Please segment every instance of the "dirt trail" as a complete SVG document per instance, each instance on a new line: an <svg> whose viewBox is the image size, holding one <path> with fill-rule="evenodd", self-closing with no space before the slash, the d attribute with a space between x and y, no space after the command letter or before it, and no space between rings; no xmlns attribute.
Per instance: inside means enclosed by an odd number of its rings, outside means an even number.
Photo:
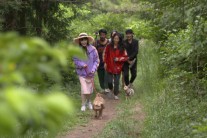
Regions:
<svg viewBox="0 0 207 138"><path fill-rule="evenodd" d="M94 116L91 118L92 119L88 122L89 123L81 126L78 126L73 130L68 133L65 136L61 136L61 138L91 138L101 132L107 123L111 121L112 119L116 117L116 109L115 109L117 105L120 101L120 100L109 99L106 95L104 95L105 103L105 108L103 112L103 119L95 119Z"/></svg>
<svg viewBox="0 0 207 138"><path fill-rule="evenodd" d="M93 137L98 135L104 128L108 122L109 122L117 116L117 112L116 109L117 105L122 101L120 100L116 100L108 98L108 96L104 95L103 96L104 100L105 98L105 108L103 112L103 119L95 119L94 114L93 115L88 123L84 125L80 125L75 128L74 129L63 136L59 137L60 138L93 138ZM135 115L131 116L134 120L138 120L141 122L140 127L137 133L137 136L139 136L140 130L141 130L143 121L145 117L145 113L142 111L143 107L139 102L138 102L134 108L132 109Z"/></svg>

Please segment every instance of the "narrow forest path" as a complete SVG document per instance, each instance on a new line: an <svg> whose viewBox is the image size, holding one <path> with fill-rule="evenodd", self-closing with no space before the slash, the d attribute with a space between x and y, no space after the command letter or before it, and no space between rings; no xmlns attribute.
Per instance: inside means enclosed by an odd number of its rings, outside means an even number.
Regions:
<svg viewBox="0 0 207 138"><path fill-rule="evenodd" d="M94 116L91 116L91 120L86 124L82 125L80 125L76 127L71 131L66 133L65 135L60 137L61 138L92 138L102 132L102 131L107 124L107 123L111 121L117 117L117 112L116 108L120 102L123 102L123 99L117 100L111 99L107 97L109 96L103 95L103 97L105 100L105 108L103 112L103 119L95 119ZM137 108L132 110L137 110L138 108L138 112L142 114L137 115L141 117L138 117L138 118L143 120L144 119L142 111L142 107L143 106L139 105L134 108ZM134 120L137 120L137 116L136 119Z"/></svg>
<svg viewBox="0 0 207 138"><path fill-rule="evenodd" d="M103 112L103 118L101 119L95 119L94 116L92 116L90 121L87 124L78 126L73 130L69 132L64 136L60 137L63 138L91 138L101 132L107 123L108 122L109 122L114 118L116 117L116 107L120 100L116 100L108 98L106 95L103 95L103 97L105 100L105 108Z"/></svg>

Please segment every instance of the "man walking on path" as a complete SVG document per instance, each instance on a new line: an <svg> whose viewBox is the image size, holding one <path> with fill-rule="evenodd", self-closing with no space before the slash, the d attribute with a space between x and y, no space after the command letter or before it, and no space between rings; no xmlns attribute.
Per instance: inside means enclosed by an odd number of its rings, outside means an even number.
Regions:
<svg viewBox="0 0 207 138"><path fill-rule="evenodd" d="M95 40L95 44L94 45L96 48L98 52L100 63L97 71L98 73L99 82L101 89L102 87L102 92L110 92L110 90L108 88L107 73L104 68L103 56L103 52L106 46L109 42L110 41L106 38L107 32L105 29L100 29L98 34L99 34L100 39L99 40Z"/></svg>
<svg viewBox="0 0 207 138"><path fill-rule="evenodd" d="M134 39L133 36L134 33L133 33L132 29L127 29L125 33L126 35L126 40L124 42L124 46L127 52L128 57L129 57L128 61L125 62L123 67L124 81L126 86L128 86L128 88L131 88L133 83L136 78L137 74L137 57L139 48L138 41L139 40ZM129 71L130 69L131 77L129 81L129 78Z"/></svg>

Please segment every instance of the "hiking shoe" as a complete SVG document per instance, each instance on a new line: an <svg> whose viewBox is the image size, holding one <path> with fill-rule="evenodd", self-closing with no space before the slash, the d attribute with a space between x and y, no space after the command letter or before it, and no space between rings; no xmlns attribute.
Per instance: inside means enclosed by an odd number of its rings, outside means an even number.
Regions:
<svg viewBox="0 0 207 138"><path fill-rule="evenodd" d="M107 93L112 92L110 91L112 90L108 89L103 90Z"/></svg>
<svg viewBox="0 0 207 138"><path fill-rule="evenodd" d="M119 100L119 97L118 96L114 96L115 101L116 100Z"/></svg>
<svg viewBox="0 0 207 138"><path fill-rule="evenodd" d="M85 112L84 111L86 110L86 106L84 104L81 108L81 111Z"/></svg>
<svg viewBox="0 0 207 138"><path fill-rule="evenodd" d="M92 104L91 103L90 101L88 104L89 109L92 110L93 108Z"/></svg>

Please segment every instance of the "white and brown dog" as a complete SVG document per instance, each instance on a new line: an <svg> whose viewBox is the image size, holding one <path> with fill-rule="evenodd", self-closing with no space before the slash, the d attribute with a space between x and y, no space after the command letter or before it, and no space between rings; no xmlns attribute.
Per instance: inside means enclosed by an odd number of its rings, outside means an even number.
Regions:
<svg viewBox="0 0 207 138"><path fill-rule="evenodd" d="M131 96L134 94L134 89L131 88L127 86L124 86L124 90L126 95L126 99L127 101L130 97Z"/></svg>

